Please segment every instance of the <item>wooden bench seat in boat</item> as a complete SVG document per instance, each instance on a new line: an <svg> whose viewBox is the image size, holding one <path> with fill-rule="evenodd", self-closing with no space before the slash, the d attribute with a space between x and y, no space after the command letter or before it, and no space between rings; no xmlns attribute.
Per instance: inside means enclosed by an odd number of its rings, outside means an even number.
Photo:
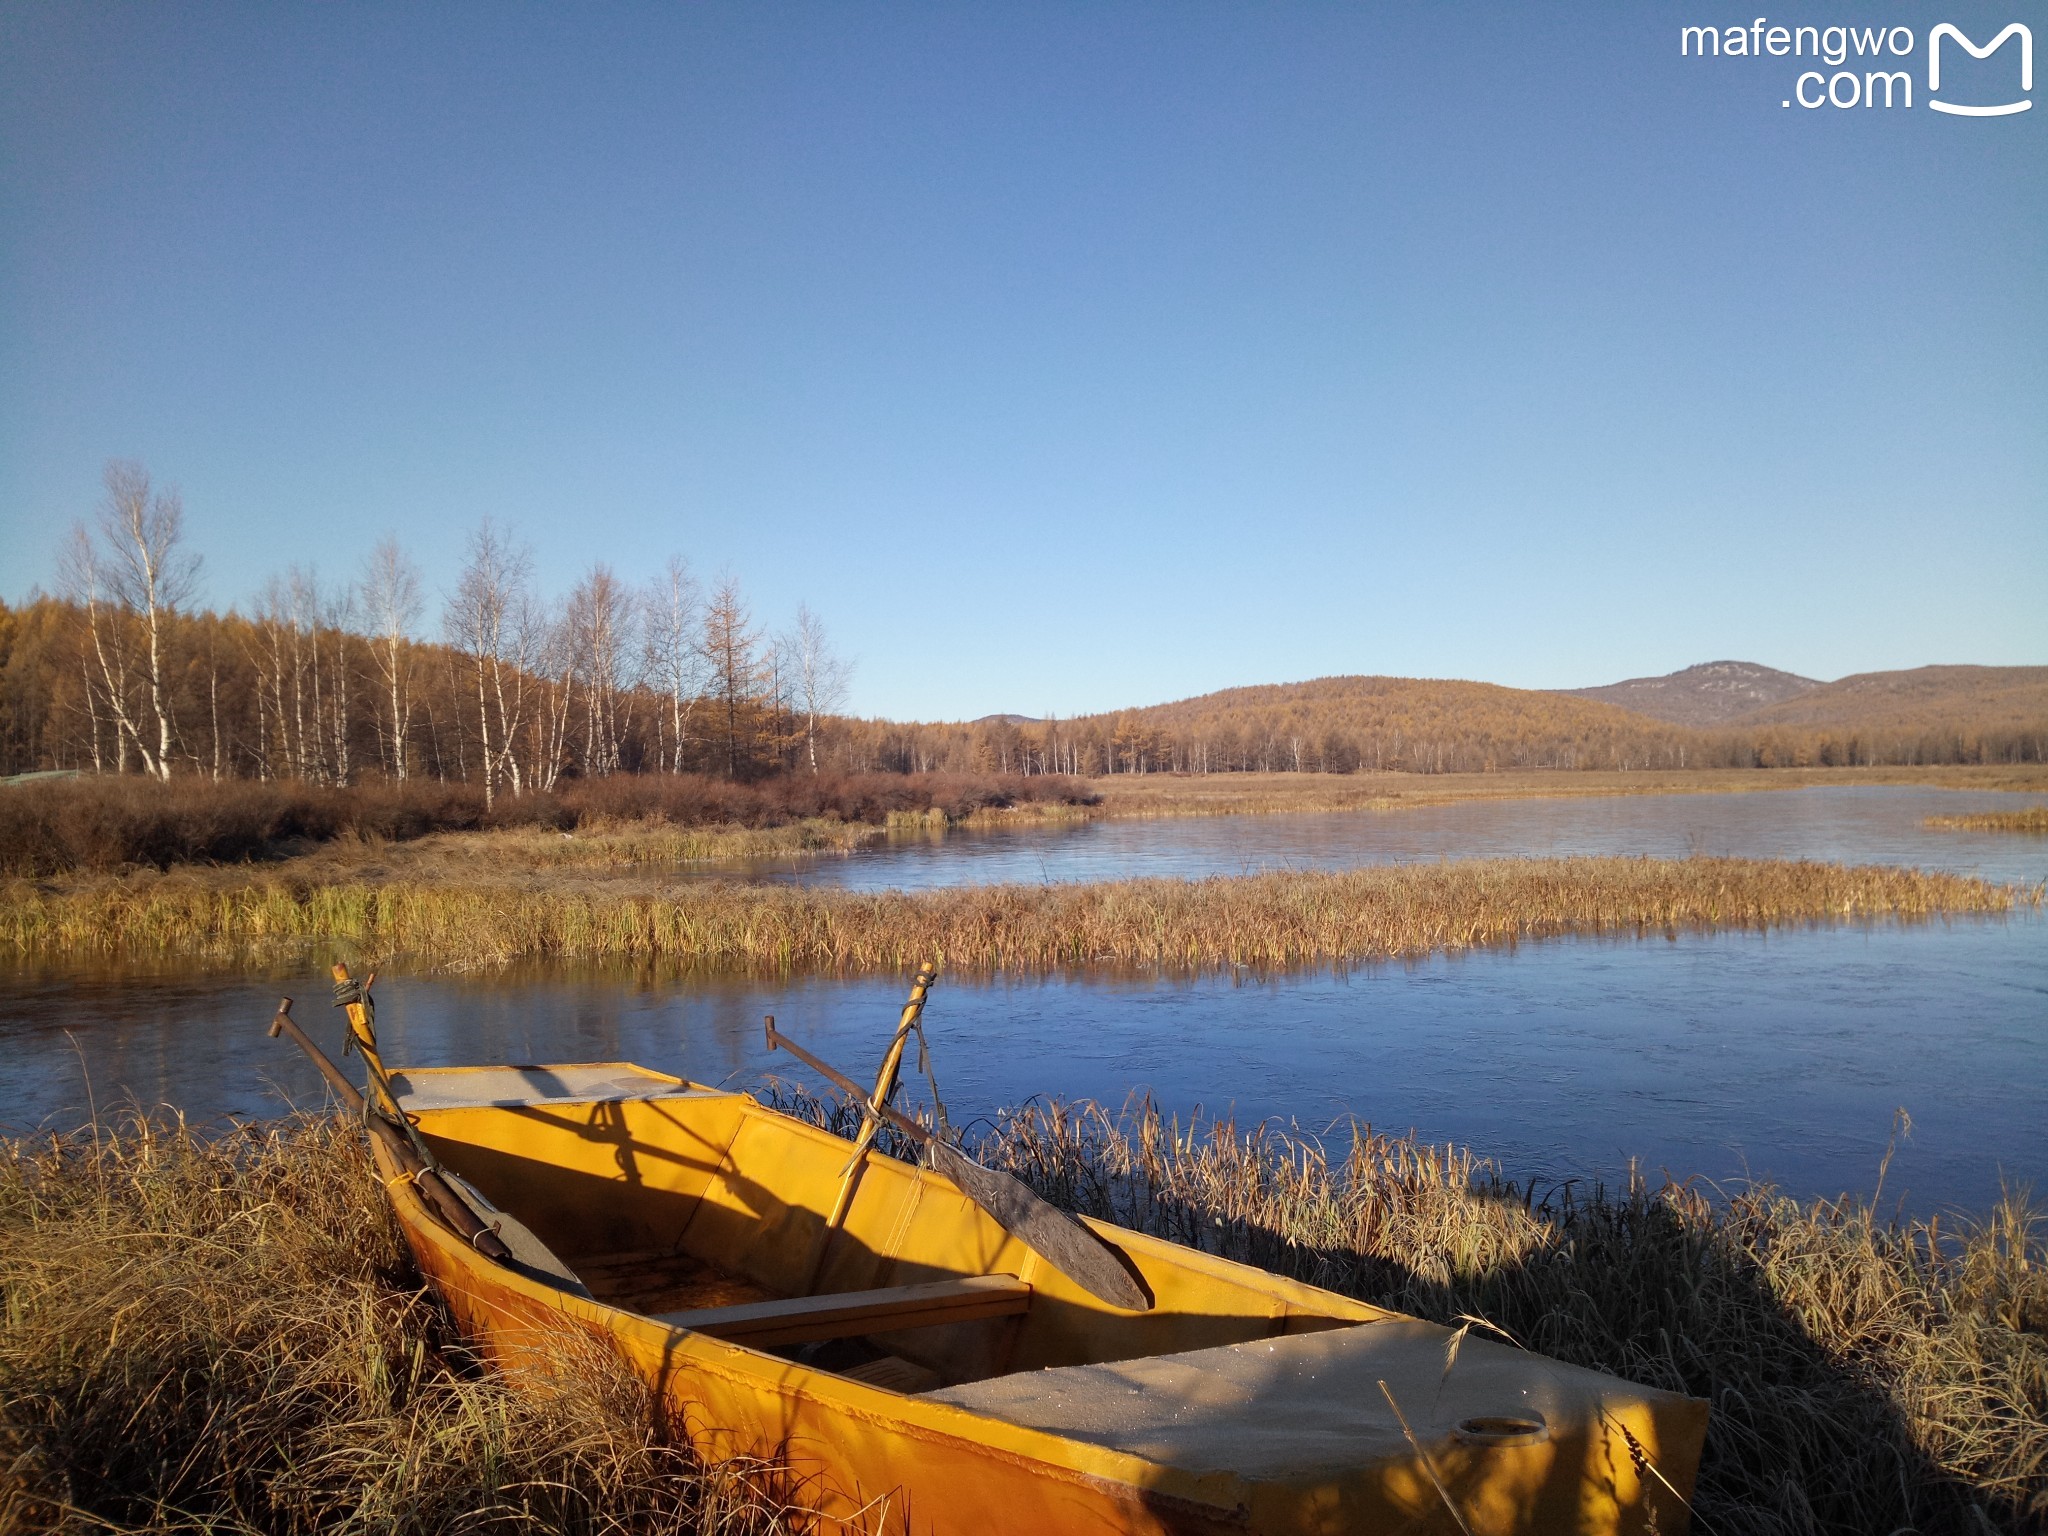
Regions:
<svg viewBox="0 0 2048 1536"><path fill-rule="evenodd" d="M893 1332L1023 1314L1029 1307L1032 1289L1028 1283L1008 1275L990 1275L888 1288L856 1291L661 1314L656 1320L754 1348L767 1348Z"/></svg>
<svg viewBox="0 0 2048 1536"><path fill-rule="evenodd" d="M1055 1433L1198 1474L1225 1471L1254 1483L1315 1483L1363 1466L1412 1462L1414 1452L1381 1384L1385 1382L1414 1433L1446 1472L1533 1446L1532 1455L1552 1460L1568 1441L1584 1445L1606 1411L1623 1406L1634 1391L1615 1379L1484 1340L1466 1337L1447 1371L1445 1331L1417 1320L1390 1320L1186 1352L1015 1373L929 1391L923 1396L1014 1424Z"/></svg>

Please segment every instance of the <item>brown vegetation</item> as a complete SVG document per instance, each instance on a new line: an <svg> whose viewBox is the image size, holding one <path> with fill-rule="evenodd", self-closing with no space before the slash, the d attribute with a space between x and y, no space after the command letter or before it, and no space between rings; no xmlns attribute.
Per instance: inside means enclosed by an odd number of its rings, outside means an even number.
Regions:
<svg viewBox="0 0 2048 1536"><path fill-rule="evenodd" d="M1338 676L1297 684L1233 689L1176 703L1040 726L1074 743L1068 759L1089 767L1093 753L1114 772L1325 771L1487 772L1530 768L1631 770L1736 767L1782 768L1973 763L2040 763L2048 759L2048 668L1939 668L1850 679L1707 729L1689 729L1593 699L1467 682ZM1032 727L1004 727L1022 736ZM1916 683L1927 672L1945 676Z"/></svg>
<svg viewBox="0 0 2048 1536"><path fill-rule="evenodd" d="M1964 831L1993 831L2031 833L2048 833L2048 807L2034 807L2017 811L1958 816L1941 816L1926 818L1926 825L1934 829Z"/></svg>
<svg viewBox="0 0 2048 1536"><path fill-rule="evenodd" d="M1061 776L786 774L750 784L691 775L655 774L566 781L556 790L488 801L479 786L423 780L322 787L299 781L271 782L105 775L0 786L0 873L37 876L73 870L109 871L130 865L225 863L274 858L326 840L406 841L439 832L522 828L566 832L687 828L766 829L832 821L847 827L883 827L894 817L937 813L942 822L1026 803L1082 803L1094 798L1088 789ZM669 835L635 851L639 859L716 857L720 844L742 854L762 839L678 839ZM783 842L824 846L849 841L815 826L809 835Z"/></svg>
<svg viewBox="0 0 2048 1536"><path fill-rule="evenodd" d="M1847 676L1798 695L1745 713L1734 722L1746 726L1860 730L1898 736L2038 729L2048 714L2048 667L1949 665Z"/></svg>
<svg viewBox="0 0 2048 1536"><path fill-rule="evenodd" d="M1073 1208L1631 1380L1708 1397L1714 1411L1695 1501L1699 1530L1725 1536L1884 1531L2048 1531L2048 1256L2041 1214L2014 1195L1980 1221L1887 1222L1870 1202L1798 1203L1762 1188L1711 1200L1690 1184L1558 1191L1540 1199L1470 1153L1358 1128L1334 1140L1223 1124L1171 1125L1144 1107L1119 1120L1091 1106L1051 1104L1006 1116L975 1150ZM643 1388L596 1350L565 1348L558 1372L511 1381L475 1370L409 1268L354 1123L307 1118L206 1139L167 1125L0 1144L0 1283L10 1310L0 1341L0 1530L392 1533L504 1531L765 1533L805 1525L771 1467L700 1464L670 1444ZM844 1132L852 1119L843 1106L801 1101L782 1106Z"/></svg>
<svg viewBox="0 0 2048 1536"><path fill-rule="evenodd" d="M1117 1120L1090 1106L1046 1106L1011 1115L977 1149L1070 1207L1432 1320L1504 1337L1547 1356L1710 1400L1713 1411L1695 1502L1698 1530L1726 1536L1814 1532L2048 1530L2048 1218L2015 1193L1983 1220L1883 1221L1873 1200L1799 1203L1762 1187L1714 1200L1689 1183L1556 1192L1541 1200L1468 1153L1356 1127L1333 1143L1267 1126L1244 1132L1229 1123L1166 1125L1149 1107Z"/></svg>
<svg viewBox="0 0 2048 1536"><path fill-rule="evenodd" d="M227 880L188 874L38 885L18 880L0 889L0 948L29 958L168 955L225 960L314 943L342 943L363 957L462 966L544 957L754 970L903 971L938 950L958 969L1026 972L1101 965L1194 971L1233 966L1272 968L1426 955L1559 935L1636 934L2039 909L2044 891L1914 870L1761 860L1583 858L1480 861L1225 878L873 892L716 882L678 888L620 878L596 880L570 875L465 883L352 879L309 885L259 873Z"/></svg>
<svg viewBox="0 0 2048 1536"><path fill-rule="evenodd" d="M1853 677L1707 727L1689 728L1590 697L1461 681L1352 676L1229 690L1156 706L1054 721L995 715L969 723L906 723L844 717L846 673L808 609L784 635L764 634L729 579L702 601L681 564L640 588L597 566L553 609L534 595L528 561L499 531L483 526L443 617L443 644L418 637L418 578L396 546L379 547L358 587L326 591L297 569L272 583L250 614L185 611L175 597L73 577L74 597L0 608L0 773L61 768L351 783L373 775L478 784L488 805L581 779L684 770L742 781L790 771L1134 775L1157 773L1616 771L2042 762L2048 758L2048 668L1945 667Z"/></svg>
<svg viewBox="0 0 2048 1536"><path fill-rule="evenodd" d="M0 1338L0 1531L273 1533L360 1532L373 1536L489 1531L764 1535L803 1527L770 1468L736 1462L708 1468L669 1443L643 1383L587 1343L565 1340L558 1370L510 1379L480 1372L419 1286L354 1123L310 1117L203 1139L178 1126L137 1123L118 1133L93 1129L67 1139L0 1142L0 1283L8 1313Z"/></svg>
<svg viewBox="0 0 2048 1536"><path fill-rule="evenodd" d="M536 591L530 551L487 519L470 534L466 560L440 615L442 644L424 640L421 575L392 539L371 550L359 580L334 587L297 565L270 580L246 613L190 609L197 557L183 546L182 506L174 491L156 489L140 464L110 463L98 516L73 528L59 572L60 596L0 610L0 774L43 768L351 783L366 772L477 783L488 807L499 795L552 790L562 778L643 770L704 771L739 780L795 768L820 769L819 731L843 700L846 666L831 652L822 622L802 607L791 630L773 635L756 626L734 577L724 578L706 601L678 557L653 581L635 585L598 563L558 600Z"/></svg>

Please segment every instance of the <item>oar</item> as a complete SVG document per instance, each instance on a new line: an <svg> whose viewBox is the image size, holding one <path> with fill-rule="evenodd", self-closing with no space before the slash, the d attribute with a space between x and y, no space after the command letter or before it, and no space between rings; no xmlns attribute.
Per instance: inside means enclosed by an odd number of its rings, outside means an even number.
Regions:
<svg viewBox="0 0 2048 1536"><path fill-rule="evenodd" d="M362 1116L367 1126L443 1220L484 1255L500 1262L512 1261L512 1251L478 1216L415 1147L409 1124L403 1130L380 1109L371 1107L339 1068L290 1016L291 998L282 999L268 1032L272 1038L285 1034L305 1052L349 1112Z"/></svg>
<svg viewBox="0 0 2048 1536"><path fill-rule="evenodd" d="M1133 1311L1150 1310L1153 1298L1106 1244L1076 1218L1057 1209L1012 1175L984 1167L880 1099L869 1099L855 1082L777 1031L772 1014L764 1021L769 1050L784 1049L835 1085L859 1106L863 1117L861 1144L864 1148L881 1124L887 1123L930 1152L934 1166L1004 1228L1093 1295L1114 1306Z"/></svg>
<svg viewBox="0 0 2048 1536"><path fill-rule="evenodd" d="M880 1069L870 1103L885 1107L894 1094L900 1074L900 1067L910 1033L917 1025L930 988L937 979L939 962L935 961L919 970ZM864 1119L847 1169L852 1173L869 1150L879 1124L872 1119ZM855 1180L842 1180L842 1189L833 1217L827 1226L836 1227L844 1218Z"/></svg>
<svg viewBox="0 0 2048 1536"><path fill-rule="evenodd" d="M590 1293L582 1281L532 1232L508 1213L495 1208L479 1191L439 1163L400 1105L378 1053L370 991L374 973L357 987L344 966L333 967L338 1001L346 1008L352 1045L364 1059L377 1103L367 1101L289 1015L291 999L284 999L268 1033L289 1035L311 1059L348 1108L362 1117L435 1212L484 1256L588 1299Z"/></svg>

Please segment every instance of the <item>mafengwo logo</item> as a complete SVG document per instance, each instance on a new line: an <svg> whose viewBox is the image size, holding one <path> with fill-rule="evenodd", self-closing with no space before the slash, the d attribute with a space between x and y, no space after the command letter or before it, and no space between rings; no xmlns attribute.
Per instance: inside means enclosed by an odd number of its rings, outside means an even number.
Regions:
<svg viewBox="0 0 2048 1536"><path fill-rule="evenodd" d="M1682 57L1786 60L1798 71L1781 106L1809 109L1908 109L1916 106L1914 85L1920 40L1911 26L1789 26L1758 17L1748 26L1681 26L1680 49ZM2030 110L2033 81L2033 38L2028 26L2014 21L1980 44L1953 22L1935 24L1925 35L1925 92L1920 101L1928 109L1960 117L2003 117ZM1944 92L1944 51L1949 69Z"/></svg>

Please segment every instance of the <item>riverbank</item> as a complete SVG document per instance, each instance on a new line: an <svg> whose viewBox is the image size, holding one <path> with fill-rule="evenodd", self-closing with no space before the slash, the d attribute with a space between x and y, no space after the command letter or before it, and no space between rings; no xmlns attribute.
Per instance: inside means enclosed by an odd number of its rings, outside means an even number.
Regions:
<svg viewBox="0 0 2048 1536"><path fill-rule="evenodd" d="M2048 793L2048 764L1636 771L1562 770L1510 770L1492 773L1445 773L1122 775L1085 781L1100 799L1087 813L1098 818L1186 817L1381 811L1483 800L1762 792L1828 786L1905 785L1960 790Z"/></svg>
<svg viewBox="0 0 2048 1536"><path fill-rule="evenodd" d="M949 831L1062 827L1091 821L1332 813L1375 814L1476 801L1744 793L1826 786L1903 785L1959 790L2048 793L2048 765L1632 771L1546 770L1468 773L1120 775L1087 781L1043 776L792 776L757 787L672 775L620 775L551 794L503 797L490 809L473 786L416 782L335 788L186 778L162 786L131 775L28 784L0 792L0 873L32 878L135 870L266 869L293 883L330 883L342 878L465 880L564 870L607 872L731 865L838 855L900 838L942 839Z"/></svg>
<svg viewBox="0 0 2048 1536"><path fill-rule="evenodd" d="M2003 914L2042 908L2043 890L1913 869L1745 859L1570 858L1468 861L1189 880L1143 879L1084 885L980 886L874 892L716 881L680 886L640 877L560 871L499 880L291 879L250 867L0 884L0 947L23 959L164 957L216 963L321 947L374 963L461 969L525 959L601 960L735 970L848 973L905 971L937 951L955 968L988 973L1131 966L1193 972L1232 967L1269 969L1418 957L1550 937L1765 928L1817 923Z"/></svg>
<svg viewBox="0 0 2048 1536"><path fill-rule="evenodd" d="M2037 1473L2048 1452L2048 1260L2043 1214L2016 1198L1978 1220L1894 1224L1858 1202L1800 1204L1760 1189L1715 1202L1688 1184L1534 1196L1470 1153L1361 1130L1348 1145L1053 1105L1005 1119L975 1149L1065 1204L1392 1307L1647 1384L1705 1396L1714 1409L1694 1504L1701 1532L2042 1531L2048 1516ZM512 1383L475 1369L407 1263L355 1124L303 1117L209 1139L163 1124L0 1143L0 1279L10 1323L0 1335L0 1529L218 1529L438 1536L477 1529L773 1535L803 1526L796 1498L759 1464L707 1466L666 1444L644 1389L602 1354L565 1355L557 1371ZM844 1132L841 1108L789 1105Z"/></svg>
<svg viewBox="0 0 2048 1536"><path fill-rule="evenodd" d="M1696 1183L1631 1181L1624 1189L1535 1193L1468 1151L1355 1128L1346 1142L1224 1123L1162 1124L1155 1113L1109 1116L1096 1107L1049 1105L1006 1118L976 1150L1069 1207L1594 1370L1707 1399L1713 1409L1694 1505L1698 1532L2048 1531L2048 1267L2048 1215L2018 1193L1978 1220L1885 1221L1875 1200L1798 1202L1761 1187L1713 1198Z"/></svg>

